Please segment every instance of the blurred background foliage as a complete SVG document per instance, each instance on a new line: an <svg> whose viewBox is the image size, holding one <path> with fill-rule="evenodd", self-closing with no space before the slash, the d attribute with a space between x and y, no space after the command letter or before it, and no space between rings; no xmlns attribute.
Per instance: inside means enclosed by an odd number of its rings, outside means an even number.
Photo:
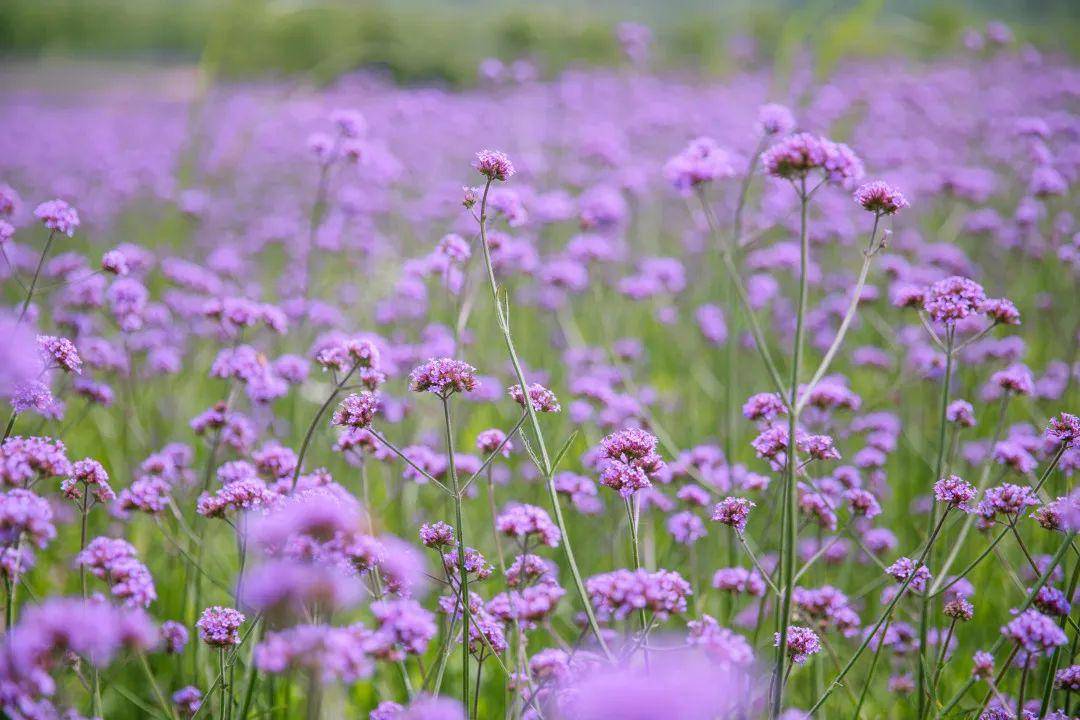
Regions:
<svg viewBox="0 0 1080 720"><path fill-rule="evenodd" d="M245 78L303 73L322 83L355 68L382 68L400 82L440 82L462 86L476 81L478 61L486 57L533 59L543 73L552 74L569 65L613 65L624 62L612 30L616 21L632 20L648 24L655 32L654 65L664 68L688 68L716 74L725 72L742 49L753 47L755 56L776 61L781 71L810 49L818 70L826 73L841 57L895 54L923 57L954 51L962 28L998 17L1011 24L1021 42L1032 42L1043 49L1080 54L1080 0L808 0L802 3L780 0L547 0L543 2L467 0L0 0L0 55L6 60L85 59L167 63L207 62L224 77Z"/></svg>

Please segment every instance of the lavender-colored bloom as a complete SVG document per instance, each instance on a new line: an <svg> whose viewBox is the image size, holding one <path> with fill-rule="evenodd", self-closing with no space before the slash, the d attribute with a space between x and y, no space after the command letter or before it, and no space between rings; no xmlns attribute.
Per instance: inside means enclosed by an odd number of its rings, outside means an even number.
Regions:
<svg viewBox="0 0 1080 720"><path fill-rule="evenodd" d="M73 343L66 338L46 335L38 335L37 340L38 347L49 366L60 368L69 373L79 375L82 371L82 361Z"/></svg>
<svg viewBox="0 0 1080 720"><path fill-rule="evenodd" d="M1045 584L1032 598L1032 605L1039 610L1044 613L1051 616L1064 617L1068 615L1071 609L1071 604L1065 593L1057 588Z"/></svg>
<svg viewBox="0 0 1080 720"><path fill-rule="evenodd" d="M976 651L973 655L973 664L972 675L977 679L989 679L993 677L994 671L994 659L992 655L985 651Z"/></svg>
<svg viewBox="0 0 1080 720"><path fill-rule="evenodd" d="M53 513L48 501L29 490L18 488L0 494L0 545L11 546L23 539L43 550L56 536L56 529L53 523Z"/></svg>
<svg viewBox="0 0 1080 720"><path fill-rule="evenodd" d="M496 428L491 428L480 432L477 436L476 443L477 450L487 453L494 453L497 449L504 458L508 458L514 447L512 442L508 440L506 435L503 431Z"/></svg>
<svg viewBox="0 0 1080 720"><path fill-rule="evenodd" d="M561 538L561 533L558 528L551 520L546 511L537 506L524 504L516 504L509 507L495 518L495 526L497 531L524 543L532 536L536 536L541 543L550 547L557 547Z"/></svg>
<svg viewBox="0 0 1080 720"><path fill-rule="evenodd" d="M390 599L372 603L371 610L376 622L376 629L365 638L364 646L366 651L379 659L395 661L403 660L407 654L422 655L437 631L434 615L412 599Z"/></svg>
<svg viewBox="0 0 1080 720"><path fill-rule="evenodd" d="M225 648L237 645L240 641L239 629L246 619L245 615L234 609L221 606L212 606L205 609L196 623L200 638L204 642L213 647Z"/></svg>
<svg viewBox="0 0 1080 720"><path fill-rule="evenodd" d="M1057 689L1072 692L1080 692L1080 665L1072 665L1058 671L1055 676L1054 684Z"/></svg>
<svg viewBox="0 0 1080 720"><path fill-rule="evenodd" d="M797 664L803 664L811 656L821 651L820 637L810 628L799 626L789 626L787 636L787 653L793 662ZM781 635L778 631L774 636L774 646L780 646Z"/></svg>
<svg viewBox="0 0 1080 720"><path fill-rule="evenodd" d="M943 611L946 616L958 621L970 621L974 615L974 606L968 601L962 598L958 598L946 603Z"/></svg>
<svg viewBox="0 0 1080 720"><path fill-rule="evenodd" d="M770 102L759 107L757 115L757 129L764 136L783 135L791 131L795 126L795 120L790 110L786 106Z"/></svg>
<svg viewBox="0 0 1080 720"><path fill-rule="evenodd" d="M56 199L44 202L37 206L33 214L49 230L61 233L71 237L80 224L80 219L76 210L63 200Z"/></svg>
<svg viewBox="0 0 1080 720"><path fill-rule="evenodd" d="M485 150L478 151L472 165L481 174L492 180L506 181L515 174L515 168L505 153L498 151Z"/></svg>
<svg viewBox="0 0 1080 720"><path fill-rule="evenodd" d="M71 465L66 455L66 447L62 441L44 437L29 437L13 436L6 439L0 447L0 481L9 486L25 486L37 480L68 475L71 471Z"/></svg>
<svg viewBox="0 0 1080 720"><path fill-rule="evenodd" d="M652 572L643 569L633 570L621 569L586 579L586 589L599 617L605 620L613 618L620 620L640 609L646 609L662 620L674 613L683 613L686 609L686 597L693 593L690 586L678 572L663 570Z"/></svg>
<svg viewBox="0 0 1080 720"><path fill-rule="evenodd" d="M161 633L164 643L166 652L173 654L181 654L189 641L189 633L187 627L178 622L169 620L162 623L161 628Z"/></svg>
<svg viewBox="0 0 1080 720"><path fill-rule="evenodd" d="M958 399L948 404L946 411L946 419L950 422L962 427L967 428L974 427L976 423L973 406L967 401Z"/></svg>
<svg viewBox="0 0 1080 720"><path fill-rule="evenodd" d="M821 170L829 181L838 184L844 184L859 179L863 174L863 164L848 146L807 133L799 133L787 137L777 143L764 152L761 157L761 162L766 173L775 177L793 180L804 178L812 171Z"/></svg>
<svg viewBox="0 0 1080 720"><path fill-rule="evenodd" d="M691 511L683 511L670 516L665 524L668 531L676 542L686 545L692 545L698 540L706 536L707 532L704 524L700 517Z"/></svg>
<svg viewBox="0 0 1080 720"><path fill-rule="evenodd" d="M758 571L737 567L719 568L714 574L712 580L712 586L718 590L760 597L765 593L766 585L764 580Z"/></svg>
<svg viewBox="0 0 1080 720"><path fill-rule="evenodd" d="M383 701L374 709L369 713L369 720L400 720L405 709L401 704L391 701Z"/></svg>
<svg viewBox="0 0 1080 720"><path fill-rule="evenodd" d="M892 215L901 210L909 207L909 203L900 191L883 181L875 181L861 185L855 190L853 197L856 203L864 209L877 215Z"/></svg>
<svg viewBox="0 0 1080 720"><path fill-rule="evenodd" d="M1031 486L1022 486L1006 483L986 490L983 502L980 507L980 512L1002 513L1008 515L1015 515L1023 512L1025 507L1038 505L1039 501L1032 491Z"/></svg>
<svg viewBox="0 0 1080 720"><path fill-rule="evenodd" d="M1022 650L1032 655L1047 654L1057 647L1063 645L1067 642L1067 637L1054 620L1035 609L1028 609L1019 615L1001 629L1002 634L1016 642Z"/></svg>
<svg viewBox="0 0 1080 720"><path fill-rule="evenodd" d="M747 419L755 421L761 420L770 421L779 416L787 413L787 406L777 393L759 393L750 397L742 407L743 414Z"/></svg>
<svg viewBox="0 0 1080 720"><path fill-rule="evenodd" d="M431 548L435 548L452 547L456 546L453 527L444 522L438 520L435 524L423 524L419 531L419 539L424 546Z"/></svg>
<svg viewBox="0 0 1080 720"><path fill-rule="evenodd" d="M365 428L369 426L380 406L380 400L377 394L368 391L364 391L358 394L354 393L347 396L334 411L331 422L335 426L358 428Z"/></svg>
<svg viewBox="0 0 1080 720"><path fill-rule="evenodd" d="M182 716L190 718L197 714L201 706L203 697L201 691L194 686L188 685L173 693L171 699L173 703Z"/></svg>
<svg viewBox="0 0 1080 720"><path fill-rule="evenodd" d="M134 546L120 538L96 537L76 556L76 563L86 567L94 576L102 579L110 584L113 595L123 600L124 604L129 607L148 607L157 597L152 576L147 567L139 561Z"/></svg>
<svg viewBox="0 0 1080 720"><path fill-rule="evenodd" d="M734 528L739 533L744 533L750 511L756 504L748 499L736 497L728 497L715 505L712 514L712 520L716 521Z"/></svg>
<svg viewBox="0 0 1080 720"><path fill-rule="evenodd" d="M729 155L712 138L702 137L691 141L689 145L665 164L663 172L666 179L679 191L685 193L700 185L714 180L734 176L734 170Z"/></svg>
<svg viewBox="0 0 1080 720"><path fill-rule="evenodd" d="M89 492L96 502L104 503L114 500L116 496L109 483L109 477L102 464L90 457L73 463L70 475L61 484L61 489L65 496L73 500L80 500L84 489Z"/></svg>
<svg viewBox="0 0 1080 720"><path fill-rule="evenodd" d="M429 360L415 368L410 375L410 389L415 392L430 392L444 398L448 397L456 392L468 392L476 389L480 384L476 377L476 369L465 362L451 358L440 358Z"/></svg>
<svg viewBox="0 0 1080 720"><path fill-rule="evenodd" d="M899 584L909 580L908 584L911 589L917 592L923 592L932 576L924 564L916 567L915 562L907 557L901 557L886 569L886 573L893 577Z"/></svg>
<svg viewBox="0 0 1080 720"><path fill-rule="evenodd" d="M938 501L966 512L971 512L971 501L977 496L977 490L974 486L955 475L951 475L938 481L934 486L934 494Z"/></svg>
<svg viewBox="0 0 1080 720"><path fill-rule="evenodd" d="M1045 437L1058 445L1069 448L1080 440L1080 418L1072 414L1063 412L1050 419L1045 431Z"/></svg>
<svg viewBox="0 0 1080 720"><path fill-rule="evenodd" d="M656 437L641 429L629 428L610 434L602 440L598 449L600 464L600 483L618 491L621 496L628 497L640 490L651 486L651 480L664 468L664 462L656 451L658 441Z"/></svg>
<svg viewBox="0 0 1080 720"><path fill-rule="evenodd" d="M549 413L558 413L561 408L555 393L538 383L533 383L528 386L528 394L532 407L536 412ZM513 385L508 388L508 395L518 404L524 408L525 404L520 385Z"/></svg>
<svg viewBox="0 0 1080 720"><path fill-rule="evenodd" d="M964 320L973 314L980 312L986 300L985 292L981 286L968 278L957 276L953 276L932 284L926 292L923 307L933 321L949 324Z"/></svg>

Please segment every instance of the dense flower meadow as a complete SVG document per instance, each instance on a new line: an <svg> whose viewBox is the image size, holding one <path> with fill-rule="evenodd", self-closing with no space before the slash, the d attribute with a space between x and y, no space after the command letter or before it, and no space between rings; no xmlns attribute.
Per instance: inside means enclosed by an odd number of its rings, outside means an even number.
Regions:
<svg viewBox="0 0 1080 720"><path fill-rule="evenodd" d="M1080 67L1015 46L1003 25L967 35L967 54L923 65L903 61L850 63L825 80L800 71L786 83L752 68L718 81L647 72L648 29L620 28L634 70L574 72L541 82L523 65L484 64L485 86L466 92L394 87L364 74L319 91L285 83L213 88L181 100L167 90L9 91L0 108L0 246L3 250L0 391L11 410L0 451L0 563L6 612L0 652L0 708L13 720L65 718L583 718L1055 718L1080 713L1077 614L1080 442L1080 232L1071 202L1080 183Z"/></svg>

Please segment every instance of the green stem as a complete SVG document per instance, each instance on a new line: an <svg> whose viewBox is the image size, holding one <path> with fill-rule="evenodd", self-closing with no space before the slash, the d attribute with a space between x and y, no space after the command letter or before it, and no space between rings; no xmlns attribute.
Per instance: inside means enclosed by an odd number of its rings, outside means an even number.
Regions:
<svg viewBox="0 0 1080 720"><path fill-rule="evenodd" d="M442 398L448 459L448 467L453 493L458 539L458 565L463 624L462 647L462 700L465 708L469 707L470 678L469 673L470 610L469 605L468 575L466 565L465 535L463 523L462 500L457 476L455 463L451 413L449 399Z"/></svg>
<svg viewBox="0 0 1080 720"><path fill-rule="evenodd" d="M31 302L38 279L43 266L54 239L56 232L55 230L51 230L46 243L40 256L25 299L22 305L18 320L21 324Z"/></svg>

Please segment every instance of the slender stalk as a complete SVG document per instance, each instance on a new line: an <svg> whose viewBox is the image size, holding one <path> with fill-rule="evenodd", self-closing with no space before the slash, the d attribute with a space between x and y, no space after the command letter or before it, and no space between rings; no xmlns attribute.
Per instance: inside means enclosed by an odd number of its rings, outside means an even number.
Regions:
<svg viewBox="0 0 1080 720"><path fill-rule="evenodd" d="M18 320L21 323L24 318L32 299L39 276L52 244L57 230L51 230L42 252L40 256L25 299L21 308Z"/></svg>
<svg viewBox="0 0 1080 720"><path fill-rule="evenodd" d="M809 257L808 216L809 198L806 191L806 177L800 181L800 269L795 331L788 399L789 408L788 439L785 467L785 484L783 490L783 501L786 515L782 531L781 565L783 594L778 628L779 642L777 646L774 679L774 694L772 704L772 717L779 717L782 708L787 654L787 639L793 595L796 558L795 551L798 533L796 469L798 465L796 443L798 412L797 401L806 309L808 297L808 276L807 269Z"/></svg>
<svg viewBox="0 0 1080 720"><path fill-rule="evenodd" d="M896 594L879 617L871 631L867 633L862 642L839 673L826 688L824 692L807 712L812 717L850 671L878 631L891 618L892 612L903 596L907 588L916 576L913 571L901 584ZM915 563L916 568L922 565L938 536L948 514L948 508L945 510L933 530L926 545Z"/></svg>
<svg viewBox="0 0 1080 720"><path fill-rule="evenodd" d="M304 458L306 454L315 429L329 407L359 366L358 362L353 364L349 371L335 386L330 394L320 407L308 427L301 445L291 483L290 490L294 490L301 472Z"/></svg>
<svg viewBox="0 0 1080 720"><path fill-rule="evenodd" d="M532 402L525 402L525 409L541 454L546 486L556 522L562 536L562 548L578 594L583 604L589 626L606 658L612 660L613 656L604 639L576 560L554 481L554 473L551 467L545 440ZM524 389L529 387L518 359L509 326L509 319L504 312L499 296L499 289L494 272L486 230L488 197L491 184L490 178L484 188L479 219L482 250L497 321L520 387Z"/></svg>
<svg viewBox="0 0 1080 720"><path fill-rule="evenodd" d="M160 689L144 652L138 651L137 655L156 700L165 716L170 719L175 718L172 706L167 702Z"/></svg>
<svg viewBox="0 0 1080 720"><path fill-rule="evenodd" d="M470 615L468 581L465 550L465 536L462 511L462 501L455 464L452 422L449 399L444 397L442 400L449 471L453 493L458 539L458 565L463 624L462 647L462 701L465 708L469 708L469 665Z"/></svg>
<svg viewBox="0 0 1080 720"><path fill-rule="evenodd" d="M219 691L219 716L220 720L227 720L227 704L231 704L231 700L228 696L229 690L226 672L225 649L221 648L219 651L219 671L221 679L221 687Z"/></svg>
<svg viewBox="0 0 1080 720"><path fill-rule="evenodd" d="M951 325L946 332L946 364L940 403L939 422L938 449L934 473L931 483L935 482L941 477L946 449L947 411L951 387L953 364L955 332ZM918 703L917 718L921 720L928 709L927 702L927 680L925 650L927 643L931 593L927 591L922 594L919 616L919 642L918 651L920 660L917 670L917 691ZM935 496L931 510L932 522L938 511L938 504Z"/></svg>
<svg viewBox="0 0 1080 720"><path fill-rule="evenodd" d="M641 570L642 566L640 552L638 530L638 519L633 499L627 497L625 502L630 534L630 543L633 561L635 570ZM648 623L645 609L641 608L640 613L641 627L642 631L641 642L643 646L647 644L647 635ZM645 663L648 668L649 658L648 650L645 649L644 653Z"/></svg>

